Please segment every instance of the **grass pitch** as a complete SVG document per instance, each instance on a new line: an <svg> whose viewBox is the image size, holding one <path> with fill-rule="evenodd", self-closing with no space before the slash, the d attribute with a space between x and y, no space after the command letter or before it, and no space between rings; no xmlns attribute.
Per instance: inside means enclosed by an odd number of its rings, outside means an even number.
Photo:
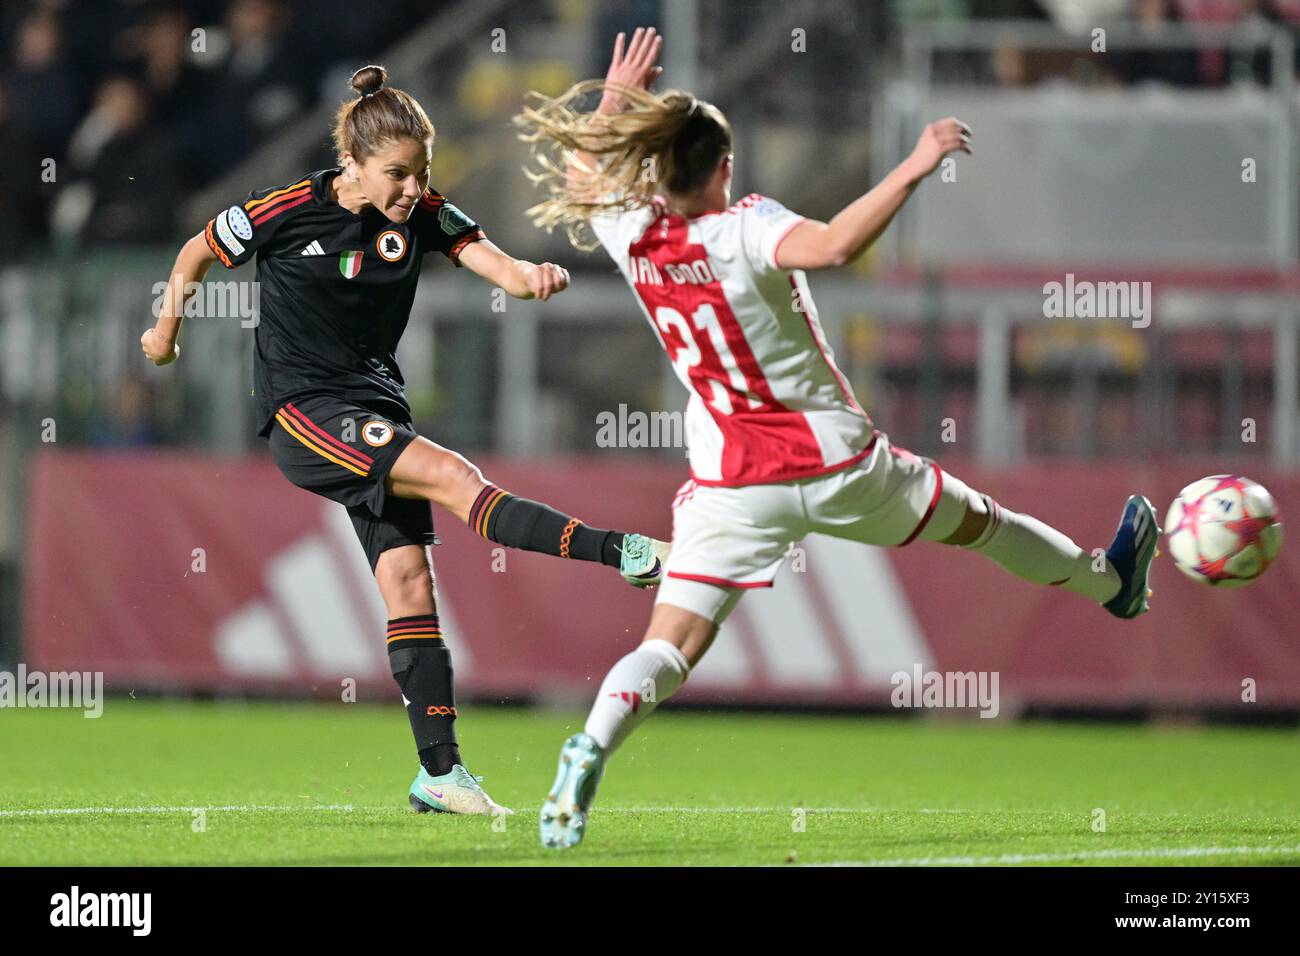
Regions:
<svg viewBox="0 0 1300 956"><path fill-rule="evenodd" d="M568 852L541 849L536 821L562 739L580 727L583 715L567 711L469 708L459 722L463 754L495 799L518 812L505 820L411 813L404 797L416 767L404 713L397 707L333 704L168 703L115 698L100 719L84 719L78 710L2 710L0 720L0 865L535 865L787 865L798 864L973 865L1300 864L1300 737L1295 730L918 720L881 717L660 713L647 723L610 764L584 845Z"/></svg>

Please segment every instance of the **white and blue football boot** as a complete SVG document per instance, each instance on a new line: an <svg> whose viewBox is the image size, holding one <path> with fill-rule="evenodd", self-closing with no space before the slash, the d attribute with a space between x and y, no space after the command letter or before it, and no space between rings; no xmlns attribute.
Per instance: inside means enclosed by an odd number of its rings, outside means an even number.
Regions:
<svg viewBox="0 0 1300 956"><path fill-rule="evenodd" d="M1112 614L1123 619L1133 619L1149 610L1149 574L1152 561L1158 553L1157 544L1161 533L1154 508L1148 499L1140 495L1133 495L1128 499L1114 539L1106 552L1107 558L1120 577L1121 586L1117 595L1102 606Z"/></svg>
<svg viewBox="0 0 1300 956"><path fill-rule="evenodd" d="M542 807L540 817L540 834L542 845L548 848L566 848L578 845L584 837L589 812L604 769L604 753L593 737L585 733L578 733L569 738L562 747L556 779Z"/></svg>

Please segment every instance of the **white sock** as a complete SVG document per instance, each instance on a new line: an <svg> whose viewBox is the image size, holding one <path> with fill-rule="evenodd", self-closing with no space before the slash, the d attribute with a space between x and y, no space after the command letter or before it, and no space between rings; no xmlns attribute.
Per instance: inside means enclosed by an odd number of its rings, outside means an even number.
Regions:
<svg viewBox="0 0 1300 956"><path fill-rule="evenodd" d="M676 646L662 639L653 639L644 642L634 651L617 662L604 679L586 723L585 732L594 738L607 754L612 753L659 704L670 697L684 682L690 669L686 658Z"/></svg>
<svg viewBox="0 0 1300 956"><path fill-rule="evenodd" d="M1120 578L1108 561L1101 559L1102 570L1094 570L1095 557L1080 548L1067 536L1033 517L1003 508L987 496L982 496L990 514L990 523L980 537L965 547L983 555L1017 576L1034 583L1056 585L1102 604L1117 595L1120 587Z"/></svg>

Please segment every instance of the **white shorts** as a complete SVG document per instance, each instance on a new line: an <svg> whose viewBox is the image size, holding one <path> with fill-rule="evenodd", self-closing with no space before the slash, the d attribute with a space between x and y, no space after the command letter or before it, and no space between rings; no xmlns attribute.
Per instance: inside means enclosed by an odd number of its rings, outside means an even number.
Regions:
<svg viewBox="0 0 1300 956"><path fill-rule="evenodd" d="M814 532L879 546L905 546L927 529L944 538L958 527L971 492L963 483L943 472L937 464L889 443L887 435L878 432L870 454L855 464L830 474L791 482L730 487L702 485L689 479L674 497L672 549L656 602L675 605L721 624L745 589L771 586L780 567L797 542Z"/></svg>

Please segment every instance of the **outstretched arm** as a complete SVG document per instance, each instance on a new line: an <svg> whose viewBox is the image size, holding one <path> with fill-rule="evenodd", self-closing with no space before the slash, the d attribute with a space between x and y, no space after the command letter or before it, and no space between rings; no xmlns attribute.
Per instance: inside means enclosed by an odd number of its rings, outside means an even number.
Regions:
<svg viewBox="0 0 1300 956"><path fill-rule="evenodd" d="M142 352L157 366L167 365L179 357L178 337L186 302L206 276L207 271L216 260L202 232L189 239L181 249L171 272L161 310L154 327L145 331L141 338Z"/></svg>
<svg viewBox="0 0 1300 956"><path fill-rule="evenodd" d="M501 250L488 240L481 239L467 246L459 255L460 263L489 282L503 289L514 298L545 300L568 287L570 277L567 269L553 263L536 264L529 261L516 259Z"/></svg>
<svg viewBox="0 0 1300 956"><path fill-rule="evenodd" d="M795 227L777 249L777 265L783 269L821 269L838 267L854 261L881 235L921 181L935 170L944 157L957 150L972 154L970 128L954 117L928 124L912 154L872 189L845 208L828 223L808 219Z"/></svg>

